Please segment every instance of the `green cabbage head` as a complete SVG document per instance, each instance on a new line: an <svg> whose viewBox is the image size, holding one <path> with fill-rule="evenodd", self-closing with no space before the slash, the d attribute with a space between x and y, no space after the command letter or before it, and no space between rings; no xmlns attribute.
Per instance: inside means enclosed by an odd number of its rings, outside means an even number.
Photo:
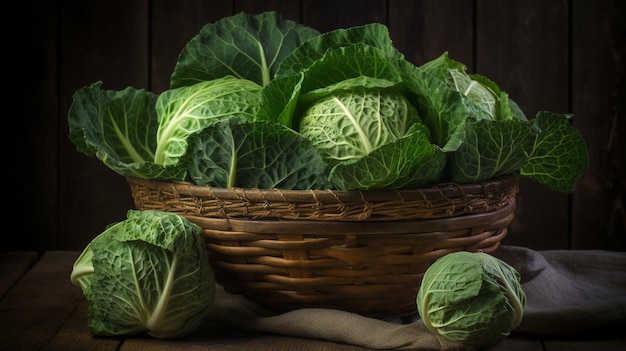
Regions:
<svg viewBox="0 0 626 351"><path fill-rule="evenodd" d="M424 323L431 331L447 340L479 348L495 345L505 339L521 322L526 302L526 296L521 285L519 272L503 261L487 253L462 251L445 255L434 262L425 273L416 299L418 311Z"/></svg>
<svg viewBox="0 0 626 351"><path fill-rule="evenodd" d="M88 302L88 326L92 334L99 336L133 335L145 332L153 337L165 339L182 337L194 331L212 307L215 295L215 279L205 251L201 228L176 214L152 210L129 210L126 220L111 225L102 233L92 240L75 262L70 278L73 284L81 287Z"/></svg>
<svg viewBox="0 0 626 351"><path fill-rule="evenodd" d="M312 104L304 113L300 122L299 131L306 138L312 141L330 163L361 159L381 146L392 143L403 137L412 125L421 121L415 107L400 93L391 90L358 88L350 91L343 91L328 95Z"/></svg>

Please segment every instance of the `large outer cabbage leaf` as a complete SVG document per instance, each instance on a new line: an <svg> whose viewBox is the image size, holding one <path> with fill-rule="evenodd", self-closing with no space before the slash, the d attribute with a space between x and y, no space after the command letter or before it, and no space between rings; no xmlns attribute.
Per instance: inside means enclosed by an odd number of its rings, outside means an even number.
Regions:
<svg viewBox="0 0 626 351"><path fill-rule="evenodd" d="M191 135L199 132L208 125L216 120L234 117L242 117L249 120L253 119L259 107L261 86L249 80L237 78L231 75L220 78L166 91L159 95L156 104L159 125L156 134L156 148L154 158L155 164L170 165L178 164L180 159L186 152L188 143L187 138Z"/></svg>
<svg viewBox="0 0 626 351"><path fill-rule="evenodd" d="M215 297L215 279L205 251L201 228L176 214L150 210L129 210L126 220L111 225L88 245L76 261L70 278L73 284L80 286L88 302L88 327L93 334L99 336L133 335L145 332L157 338L177 338L187 335L195 330L210 311Z"/></svg>
<svg viewBox="0 0 626 351"><path fill-rule="evenodd" d="M533 134L529 123L515 119L504 121L494 121L485 119L478 121L471 119L465 123L465 134L464 141L455 152L450 154L447 167L451 181L461 183L474 183L495 178L499 176L517 172L528 159L528 153L531 147L530 142Z"/></svg>
<svg viewBox="0 0 626 351"><path fill-rule="evenodd" d="M176 165L166 167L153 163L156 146L156 134L158 125L155 107L157 95L145 90L129 87L120 91L105 90L101 88L103 82L96 82L75 92L73 102L68 112L69 134L69 139L76 145L78 150L91 157L95 156L111 169L121 175L145 178L180 179L184 178L184 168Z"/></svg>
<svg viewBox="0 0 626 351"><path fill-rule="evenodd" d="M503 121L493 121L487 120L475 121L471 119L466 123L464 140L456 152L450 154L447 166L447 173L452 181L460 183L473 183L517 172L534 180L553 190L567 193L573 191L576 181L588 168L588 157L585 143L579 133L568 121L573 116L540 111L535 119L528 121L514 119Z"/></svg>
<svg viewBox="0 0 626 351"><path fill-rule="evenodd" d="M212 124L190 139L189 154L185 157L190 160L188 172L192 182L196 184L220 187L228 187L298 189L323 189L328 187L325 173L327 166L320 153L310 142L294 131L280 124L261 121L252 122L238 118L232 118Z"/></svg>
<svg viewBox="0 0 626 351"><path fill-rule="evenodd" d="M262 86L266 85L274 77L279 65L286 56L303 42L318 35L318 31L290 20L285 20L275 12L271 11L255 15L242 13L222 19L214 23L206 24L197 35L192 38L181 52L173 73L171 77L170 87L175 88L191 85L203 81L211 80L230 75L253 81Z"/></svg>
<svg viewBox="0 0 626 351"><path fill-rule="evenodd" d="M366 24L366 25L334 30L326 34L316 36L304 42L287 56L280 65L275 78L296 75L308 69L318 60L322 59L327 52L344 47L348 47L356 43L362 44L383 50L386 57L398 59L402 59L405 56L393 46L387 27L379 23Z"/></svg>
<svg viewBox="0 0 626 351"><path fill-rule="evenodd" d="M415 124L404 136L393 142L387 143L362 158L336 164L330 171L329 179L335 188L345 190L390 189L417 188L433 185L439 181L446 162L446 156L438 147L430 143L427 130L422 124Z"/></svg>
<svg viewBox="0 0 626 351"><path fill-rule="evenodd" d="M570 123L570 119L574 116L566 114L559 114L542 111L537 114L536 118L532 120L533 129L539 131L530 135L532 146L529 150L529 157L521 168L520 174L539 182L552 190L563 192L573 192L576 181L589 168L589 163L586 145L580 133Z"/></svg>
<svg viewBox="0 0 626 351"><path fill-rule="evenodd" d="M505 262L486 253L461 251L448 254L435 261L425 272L416 300L419 315L428 329L448 340L479 348L495 345L508 336L521 322L526 304L526 296L520 281L520 275L514 268Z"/></svg>

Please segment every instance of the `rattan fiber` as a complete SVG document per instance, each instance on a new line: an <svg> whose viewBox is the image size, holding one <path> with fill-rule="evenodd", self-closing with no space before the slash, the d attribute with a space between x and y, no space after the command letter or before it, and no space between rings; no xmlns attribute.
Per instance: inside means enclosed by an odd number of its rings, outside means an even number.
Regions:
<svg viewBox="0 0 626 351"><path fill-rule="evenodd" d="M137 209L155 209L178 213L202 227L207 246L207 252L218 282L229 292L243 295L248 299L278 311L309 307L333 308L380 318L416 314L415 299L423 274L433 261L448 253L462 250L494 252L506 234L514 215L516 195L518 191L518 177L514 175L471 185L442 184L428 189L372 191L295 190L224 188L197 186L186 183L127 178Z"/></svg>

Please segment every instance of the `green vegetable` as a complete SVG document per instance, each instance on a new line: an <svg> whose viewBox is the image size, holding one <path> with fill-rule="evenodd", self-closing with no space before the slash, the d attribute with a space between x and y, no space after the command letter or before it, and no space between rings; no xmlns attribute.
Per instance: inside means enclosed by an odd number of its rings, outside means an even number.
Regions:
<svg viewBox="0 0 626 351"><path fill-rule="evenodd" d="M588 157L585 143L578 131L569 124L572 115L539 111L535 119L528 120L515 102L492 81L480 75L466 73L464 65L451 59L445 54L425 64L410 73L418 83L418 112L433 134L433 142L442 147L451 158L446 168L450 181L461 183L470 183L483 181L502 175L518 172L541 183L550 189L565 192L573 191L576 182L588 168Z"/></svg>
<svg viewBox="0 0 626 351"><path fill-rule="evenodd" d="M528 152L532 147L532 137L537 134L532 132L532 123L516 120L509 120L496 122L484 119L479 121L470 117L465 123L464 130L464 142L460 144L457 150L451 154L447 166L451 179L460 183L469 183L477 181L481 181L516 172L528 162Z"/></svg>
<svg viewBox="0 0 626 351"><path fill-rule="evenodd" d="M262 92L263 98L257 119L275 121L296 130L316 145L329 164L329 181L334 188L345 190L394 189L409 187L419 187L436 183L442 177L445 160L444 152L430 143L430 132L422 123L416 108L414 92L417 88L411 79L406 79L405 68L408 63L392 44L386 27L380 24L371 24L363 26L332 31L321 35L306 42L291 53L279 68L276 78L267 85ZM296 69L301 70L297 76L293 73Z"/></svg>
<svg viewBox="0 0 626 351"><path fill-rule="evenodd" d="M193 85L169 90L159 95L156 104L156 108L159 123L156 138L156 147L154 159L155 164L172 165L178 164L179 159L187 152L187 139L189 135L197 133L214 121L231 117L239 117L252 120L259 107L261 86L251 81L230 76L226 76L216 79L197 83Z"/></svg>
<svg viewBox="0 0 626 351"><path fill-rule="evenodd" d="M256 15L242 13L222 19L214 23L206 24L197 35L193 37L181 52L173 73L170 84L171 88L192 85L196 83L220 78L229 75L234 75L240 78L252 81L264 87L273 77L284 57L306 40L316 36L320 33L314 29L283 18L273 11L269 11Z"/></svg>
<svg viewBox="0 0 626 351"><path fill-rule="evenodd" d="M530 149L528 160L521 167L520 174L535 180L545 185L552 190L564 192L570 192L574 190L575 181L581 176L588 167L588 159L586 146L584 140L578 131L570 124L571 114L562 115L543 111L532 121L532 128L540 131L531 135L530 141L533 145Z"/></svg>
<svg viewBox="0 0 626 351"><path fill-rule="evenodd" d="M407 100L404 96L395 92L375 89L354 89L327 96L317 101L303 113L299 128L301 134L313 142L316 147L328 158L335 161L344 161L362 158L381 146L395 141L404 136L409 128L420 120L416 110Z"/></svg>
<svg viewBox="0 0 626 351"><path fill-rule="evenodd" d="M150 210L129 210L126 220L111 225L102 233L92 240L75 262L70 278L72 283L80 287L89 303L88 312L88 326L92 333L99 336L132 335L145 332L157 338L178 338L193 332L211 309L215 295L215 279L205 251L201 228L176 214Z"/></svg>
<svg viewBox="0 0 626 351"><path fill-rule="evenodd" d="M428 132L422 124L414 124L403 137L394 142L383 145L357 161L349 161L340 163L334 166L329 175L329 179L338 189L387 189L418 188L435 183L440 178L446 162L445 156L438 147L431 144L428 139Z"/></svg>
<svg viewBox="0 0 626 351"><path fill-rule="evenodd" d="M531 178L552 190L570 193L589 165L585 142L571 123L572 115L542 111L529 120L519 106L494 82L480 74L469 74L465 65L448 57L447 51L420 66L413 65L393 45L386 26L374 23L321 33L314 29L283 19L273 11L256 15L238 14L204 26L182 51L171 78L171 88L158 96L149 92L130 88L117 92L100 90L99 83L76 92L69 114L70 138L81 152L98 158L121 175L164 180L183 180L197 184L230 187L301 189L327 188L344 190L399 189L431 186L438 182L475 183L515 173ZM227 119L237 119L233 122L215 123ZM268 132L268 127L278 129L277 133Z"/></svg>
<svg viewBox="0 0 626 351"><path fill-rule="evenodd" d="M448 254L436 260L425 272L416 300L419 314L428 329L448 340L480 348L495 345L507 337L521 322L526 304L526 296L520 281L520 275L516 270L505 262L486 253L462 251Z"/></svg>
<svg viewBox="0 0 626 351"><path fill-rule="evenodd" d="M129 87L120 91L102 90L102 82L96 82L77 91L74 95L74 100L68 112L69 138L77 146L77 150L82 152L91 157L95 156L111 169L121 175L143 178L183 179L185 174L184 166L178 164L165 166L154 163L158 122L155 106L158 95L145 90Z"/></svg>
<svg viewBox="0 0 626 351"><path fill-rule="evenodd" d="M189 152L194 161L188 165L189 176L195 184L227 188L236 186L249 188L312 189L323 189L328 187L325 174L326 164L318 150L298 133L280 124L261 121L249 122L243 119L231 118L214 123L190 138L190 147Z"/></svg>

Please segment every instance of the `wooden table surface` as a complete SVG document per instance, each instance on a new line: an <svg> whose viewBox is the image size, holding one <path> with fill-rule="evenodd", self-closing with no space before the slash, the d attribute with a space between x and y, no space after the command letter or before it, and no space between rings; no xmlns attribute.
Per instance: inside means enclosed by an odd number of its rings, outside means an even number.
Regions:
<svg viewBox="0 0 626 351"><path fill-rule="evenodd" d="M368 350L361 347L324 341L252 332L207 322L194 333L182 339L165 341L145 336L106 338L92 336L87 327L87 303L80 288L71 284L69 278L72 266L80 252L54 251L42 253L25 252L0 252L0 351L27 350L158 350L251 350L298 351L331 350L345 351ZM503 342L489 349L493 351L516 350L559 350L563 351L592 350L610 351L626 350L626 337L617 331L599 338L557 339L536 339L513 334Z"/></svg>

